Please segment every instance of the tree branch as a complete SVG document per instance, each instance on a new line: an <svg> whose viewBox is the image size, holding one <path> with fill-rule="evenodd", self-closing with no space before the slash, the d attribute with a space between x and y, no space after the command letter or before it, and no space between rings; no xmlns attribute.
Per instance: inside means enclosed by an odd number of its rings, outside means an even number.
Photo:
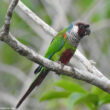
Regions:
<svg viewBox="0 0 110 110"><path fill-rule="evenodd" d="M17 7L23 11L25 15L26 13L27 17L28 17L33 20L36 24L37 25L41 26L45 32L46 32L53 36L56 36L57 32L51 27L42 20L34 13L20 1L17 6ZM102 75L102 73L92 65L89 61L90 60L86 60L88 59L77 49L77 51L75 53L75 58L77 58L77 60L81 62L85 67L88 71L98 75Z"/></svg>
<svg viewBox="0 0 110 110"><path fill-rule="evenodd" d="M88 71L80 70L79 69L64 65L63 69L61 65L57 63L47 59L43 57L31 49L20 43L11 33L7 34L7 29L5 30L6 29L1 29L0 34L0 40L1 40L6 43L11 47L17 52L21 55L24 56L30 60L36 63L40 64L53 71L55 71L59 73L63 73L65 75L81 80L85 81L91 84L95 85L100 88L109 93L110 93L110 80L108 79L89 62L77 49L76 55L75 55L78 60L83 63ZM32 16L33 19L34 17L36 21L42 28L43 26L43 29L50 33L54 35L55 34L57 33L44 22L34 14L31 11L23 10L26 11L29 16ZM12 9L11 12L12 13L14 8L11 8L16 6L16 4L13 6L14 5L10 5L10 8L7 10ZM11 4L18 3L17 2L18 0L13 0ZM6 23L5 25L6 27L7 22L4 23ZM52 29L51 31L48 29ZM10 26L11 25L7 26L10 27ZM10 22L11 18L9 21ZM7 17L6 18L7 20Z"/></svg>
<svg viewBox="0 0 110 110"><path fill-rule="evenodd" d="M15 8L18 3L19 0L12 0L11 4L10 4L8 9L7 12L5 19L4 26L4 28L3 26L5 34L8 34L9 32L11 20L14 8Z"/></svg>
<svg viewBox="0 0 110 110"><path fill-rule="evenodd" d="M73 77L77 79L79 79L90 83L99 87L100 88L101 88L107 92L109 93L110 91L110 80L109 80L104 76L103 75L100 77L90 73L86 71L80 70L76 69L78 68L73 68L69 66L64 65L66 66L63 67L63 69L61 65L57 63L47 59L42 56L41 56L37 53L31 49L30 49L24 45L22 44L17 40L9 33L8 37L7 35L3 35L1 36L2 40L10 46L17 52L21 55L24 56L30 60L34 62L42 65L48 68L53 71L55 71L59 73L63 73L65 75Z"/></svg>
<svg viewBox="0 0 110 110"><path fill-rule="evenodd" d="M42 20L41 19L40 17L39 17L34 13L20 1L17 6L19 8L31 19L38 25L46 32L53 36L54 36L58 33L56 31L47 24Z"/></svg>

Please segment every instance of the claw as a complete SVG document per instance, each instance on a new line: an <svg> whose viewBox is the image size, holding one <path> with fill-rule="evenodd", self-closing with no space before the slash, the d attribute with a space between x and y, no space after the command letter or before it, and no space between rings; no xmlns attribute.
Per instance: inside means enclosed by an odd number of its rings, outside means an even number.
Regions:
<svg viewBox="0 0 110 110"><path fill-rule="evenodd" d="M58 62L61 66L61 70L62 68L63 70L64 64L60 62L62 61L57 61L57 64Z"/></svg>
<svg viewBox="0 0 110 110"><path fill-rule="evenodd" d="M62 70L65 64L61 63L61 61L57 61L57 63L61 65L61 68ZM61 74L57 72L58 76L59 75Z"/></svg>

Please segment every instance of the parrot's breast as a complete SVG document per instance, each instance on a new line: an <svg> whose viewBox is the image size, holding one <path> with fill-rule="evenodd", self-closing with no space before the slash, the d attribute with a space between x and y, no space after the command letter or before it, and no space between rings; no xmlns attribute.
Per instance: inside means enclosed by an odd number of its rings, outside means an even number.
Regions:
<svg viewBox="0 0 110 110"><path fill-rule="evenodd" d="M68 63L73 55L75 51L75 48L70 44L68 40L66 40L65 43L61 49L52 56L51 60L55 61L59 61L64 64L68 64Z"/></svg>
<svg viewBox="0 0 110 110"><path fill-rule="evenodd" d="M60 57L59 61L64 64L68 64L68 63L73 55L75 53L70 49L68 49L64 51Z"/></svg>

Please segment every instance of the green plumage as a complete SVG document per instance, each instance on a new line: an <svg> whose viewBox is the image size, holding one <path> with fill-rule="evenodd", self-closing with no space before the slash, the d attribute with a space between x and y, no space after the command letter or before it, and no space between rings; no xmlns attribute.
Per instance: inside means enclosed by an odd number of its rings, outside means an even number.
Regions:
<svg viewBox="0 0 110 110"><path fill-rule="evenodd" d="M68 63L73 55L76 49L75 47L79 46L78 45L78 44L83 37L90 34L91 30L90 32L89 26L88 24L77 22L79 23L73 24L75 23L71 23L70 26L59 32L52 41L49 46L46 52L44 57L54 61L59 61L64 64L68 64ZM17 109L25 99L31 92L36 86L39 86L47 75L49 71L48 69L40 65L35 71L36 76L29 88L22 98L21 98L16 107ZM66 35L67 32L69 36Z"/></svg>
<svg viewBox="0 0 110 110"><path fill-rule="evenodd" d="M50 59L54 61L58 61L60 57L65 50L69 48L70 49L73 51L74 51L77 49L71 45L67 39L67 37L64 39L63 35L65 34L68 29L69 28L65 28L65 29L58 33L49 46L47 51L45 55L45 57Z"/></svg>
<svg viewBox="0 0 110 110"><path fill-rule="evenodd" d="M44 57L54 61L59 61L60 58L64 52L68 49L69 49L74 52L76 49L76 48L72 46L69 42L67 38L66 33L68 30L68 28L65 28L65 29L58 33L54 39L52 41L49 46L47 51L46 52L45 56ZM27 91L18 103L16 107L17 109L24 100L31 92L35 87L35 86L39 86L40 84L46 76L48 73L48 71L45 67L39 66L35 71L36 76L32 83ZM68 54L67 52L66 54ZM67 55L66 57L68 57Z"/></svg>

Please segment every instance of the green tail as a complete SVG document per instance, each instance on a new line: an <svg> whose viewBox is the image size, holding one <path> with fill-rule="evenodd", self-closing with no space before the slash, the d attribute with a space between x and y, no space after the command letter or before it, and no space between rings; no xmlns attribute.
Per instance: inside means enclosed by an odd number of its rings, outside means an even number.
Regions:
<svg viewBox="0 0 110 110"><path fill-rule="evenodd" d="M32 91L36 86L39 86L44 79L48 73L48 72L49 71L44 68L43 67L39 73L37 73L36 77L26 92L20 100L16 106L16 108L18 108L26 98Z"/></svg>

